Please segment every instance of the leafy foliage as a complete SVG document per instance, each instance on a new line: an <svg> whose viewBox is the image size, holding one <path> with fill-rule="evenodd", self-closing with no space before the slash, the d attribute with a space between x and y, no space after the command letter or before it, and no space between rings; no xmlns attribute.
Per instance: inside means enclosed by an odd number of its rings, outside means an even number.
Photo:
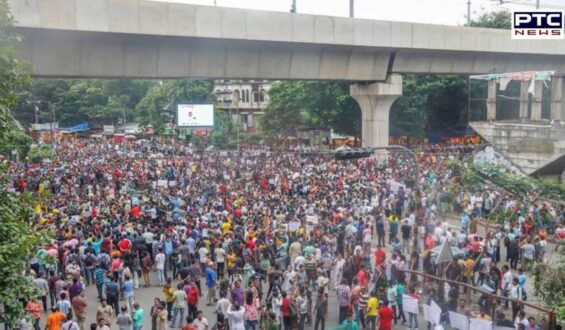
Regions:
<svg viewBox="0 0 565 330"><path fill-rule="evenodd" d="M31 163L38 163L42 161L44 159L52 159L55 157L55 153L51 146L51 145L44 144L42 145L36 145L31 148L28 157Z"/></svg>
<svg viewBox="0 0 565 330"><path fill-rule="evenodd" d="M498 187L520 198L524 198L531 195L536 195L544 198L556 200L561 200L565 199L565 185L553 180L541 180L528 176L524 176L515 174L506 169L503 165L492 164L484 165L480 165L458 161L452 161L449 165L453 168L457 168L462 173L461 178L461 182L469 191L479 191L484 190L486 186L490 184Z"/></svg>
<svg viewBox="0 0 565 330"><path fill-rule="evenodd" d="M72 125L85 121L102 124L115 124L132 119L135 107L145 94L148 88L157 83L143 80L51 80L39 79L32 82L14 114L22 123L31 123L35 121L33 101L50 101L38 105L38 118L41 122L58 121L63 125Z"/></svg>
<svg viewBox="0 0 565 330"><path fill-rule="evenodd" d="M23 69L22 66L15 57L14 45L19 41L18 37L13 34L10 29L13 23L13 19L9 12L6 0L0 0L0 143L0 155L9 156L14 149L18 150L21 157L25 157L31 141L28 137L15 126L13 118L9 110L18 103L18 95L17 90L25 86L28 81L28 77L19 73Z"/></svg>
<svg viewBox="0 0 565 330"><path fill-rule="evenodd" d="M30 202L36 198L28 194L16 195L8 191L7 184L11 179L5 167L0 167L0 218L2 222L0 230L0 304L3 308L3 312L0 316L0 322L6 323L6 328L12 329L16 321L24 315L25 311L20 300L28 300L34 293L34 288L24 276L23 271L28 267L27 263L44 237L43 231L39 231L27 221L33 214L33 210L30 206ZM23 136L16 126L9 110L18 103L18 95L17 90L23 87L27 81L27 77L19 73L21 69L20 65L15 58L13 45L17 42L17 38L9 32L13 22L6 0L0 0L0 147L0 152L5 154L15 148L19 149L23 157L29 145L30 139Z"/></svg>
<svg viewBox="0 0 565 330"><path fill-rule="evenodd" d="M497 29L511 29L511 13L506 10L497 11L486 13L480 16L479 19L472 21L470 25L472 27L479 27Z"/></svg>
<svg viewBox="0 0 565 330"><path fill-rule="evenodd" d="M564 320L565 318L565 263L562 259L555 268L544 264L538 264L534 269L533 277L534 275L534 291L536 296L540 298L545 306L549 308L556 308L557 315L559 319Z"/></svg>
<svg viewBox="0 0 565 330"><path fill-rule="evenodd" d="M339 133L359 135L361 128L361 115L358 105L349 95L349 85L348 83L299 81L275 82L269 92L269 104L262 119L261 128L266 135L275 135L291 133L302 126L314 127L333 128Z"/></svg>
<svg viewBox="0 0 565 330"><path fill-rule="evenodd" d="M8 323L8 329L26 313L20 301L26 301L37 294L35 287L27 279L24 275L24 270L29 267L27 263L34 253L36 248L46 242L47 234L46 230L37 230L35 223L27 222L34 217L34 211L30 206L38 201L38 197L27 193L20 195L8 192L8 175L5 168L1 166L0 171L0 217L2 221L0 228L0 289L0 304L4 306L6 312L0 315L0 321Z"/></svg>

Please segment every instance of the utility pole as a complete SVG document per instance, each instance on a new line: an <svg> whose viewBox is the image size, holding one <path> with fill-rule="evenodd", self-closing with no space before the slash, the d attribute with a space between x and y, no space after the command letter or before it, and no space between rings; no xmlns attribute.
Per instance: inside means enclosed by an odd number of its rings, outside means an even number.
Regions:
<svg viewBox="0 0 565 330"><path fill-rule="evenodd" d="M35 120L35 124L38 124L38 120L39 120L38 116L39 112L39 106L36 104L34 104L34 108Z"/></svg>
<svg viewBox="0 0 565 330"><path fill-rule="evenodd" d="M470 26L471 24L471 0L467 0L467 26Z"/></svg>
<svg viewBox="0 0 565 330"><path fill-rule="evenodd" d="M297 8L296 5L296 0L292 0L292 3L290 11L292 13L296 13Z"/></svg>
<svg viewBox="0 0 565 330"><path fill-rule="evenodd" d="M540 9L540 0L536 0L536 9Z"/></svg>
<svg viewBox="0 0 565 330"><path fill-rule="evenodd" d="M350 1L350 8L349 13L350 11L350 17L353 18L354 16L354 0L350 0L349 3Z"/></svg>

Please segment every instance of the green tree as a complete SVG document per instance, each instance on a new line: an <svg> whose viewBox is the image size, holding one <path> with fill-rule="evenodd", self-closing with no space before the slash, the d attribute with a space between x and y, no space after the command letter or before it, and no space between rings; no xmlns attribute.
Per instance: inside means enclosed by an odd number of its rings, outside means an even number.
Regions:
<svg viewBox="0 0 565 330"><path fill-rule="evenodd" d="M477 20L472 20L470 26L473 27L479 27L497 29L511 29L511 13L506 10L499 10L481 15Z"/></svg>
<svg viewBox="0 0 565 330"><path fill-rule="evenodd" d="M356 102L349 95L349 83L297 81L274 82L269 92L269 104L262 119L261 128L266 135L276 135L292 133L301 126L329 128L333 128L339 133L359 135L361 127L361 117L360 110Z"/></svg>
<svg viewBox="0 0 565 330"><path fill-rule="evenodd" d="M27 221L33 216L33 209L29 206L33 197L28 194L17 195L9 192L8 185L12 176L7 172L5 167L0 167L0 218L2 222L0 230L0 302L3 312L0 316L0 321L6 324L9 329L14 328L15 323L24 315L25 311L20 300L28 300L34 293L34 286L24 277L23 272L29 267L28 262L34 253L36 247L42 242L43 232L38 230ZM0 138L1 152L7 152L11 146L20 148L24 145L29 145L29 140L22 138L22 133L17 130L10 109L18 104L18 90L24 86L27 80L26 76L20 74L21 68L15 57L14 45L17 41L17 37L10 33L13 22L6 0L0 0Z"/></svg>
<svg viewBox="0 0 565 330"><path fill-rule="evenodd" d="M21 157L25 157L30 144L31 140L25 133L20 131L16 126L10 110L17 104L19 95L17 91L27 84L28 80L27 76L19 74L24 68L22 64L16 60L14 46L20 39L10 31L13 24L13 18L10 14L6 0L1 0L0 3L0 155L6 156L10 156L12 150L17 150Z"/></svg>
<svg viewBox="0 0 565 330"><path fill-rule="evenodd" d="M141 80L64 80L36 79L25 90L24 95L14 113L15 117L23 123L28 124L35 122L34 106L38 106L38 121L43 122L49 122L54 119L65 126L73 125L85 121L101 124L116 124L133 119L134 110L136 106L146 93L148 88L156 83L151 81ZM35 101L46 101L39 104Z"/></svg>

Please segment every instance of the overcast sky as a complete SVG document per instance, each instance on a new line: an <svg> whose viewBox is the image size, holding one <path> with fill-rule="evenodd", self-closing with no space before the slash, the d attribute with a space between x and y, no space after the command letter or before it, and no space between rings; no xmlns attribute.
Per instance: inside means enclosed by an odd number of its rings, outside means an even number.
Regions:
<svg viewBox="0 0 565 330"><path fill-rule="evenodd" d="M371 19L452 25L460 25L466 22L467 0L355 0L355 17ZM296 0L298 13L314 14L334 16L349 16L349 0ZM293 0L215 0L217 6L255 9L288 12ZM471 17L476 18L485 12L502 8L513 9L534 9L536 0L502 0L502 2L511 2L500 5L501 0L470 0L472 10ZM541 8L565 8L565 0L540 0ZM153 1L187 3L203 5L214 5L214 0L149 0Z"/></svg>

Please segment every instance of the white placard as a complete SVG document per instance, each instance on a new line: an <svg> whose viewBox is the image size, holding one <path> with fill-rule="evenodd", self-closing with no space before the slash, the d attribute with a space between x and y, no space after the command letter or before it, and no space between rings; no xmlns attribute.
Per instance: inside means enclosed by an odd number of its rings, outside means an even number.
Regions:
<svg viewBox="0 0 565 330"><path fill-rule="evenodd" d="M214 109L212 104L179 104L177 108L177 127L214 127Z"/></svg>
<svg viewBox="0 0 565 330"><path fill-rule="evenodd" d="M176 187L177 183L176 181L169 181L168 183L169 187Z"/></svg>
<svg viewBox="0 0 565 330"><path fill-rule="evenodd" d="M493 326L493 330L515 330L515 328L508 327L498 326Z"/></svg>
<svg viewBox="0 0 565 330"><path fill-rule="evenodd" d="M167 187L168 183L168 181L166 180L158 180L157 182L157 186L160 187Z"/></svg>
<svg viewBox="0 0 565 330"><path fill-rule="evenodd" d="M295 231L299 230L300 226L300 222L294 221L288 223L288 230L291 231Z"/></svg>
<svg viewBox="0 0 565 330"><path fill-rule="evenodd" d="M403 307L404 311L415 314L418 314L418 299L404 294L403 297Z"/></svg>
<svg viewBox="0 0 565 330"><path fill-rule="evenodd" d="M465 315L449 311L449 319L451 327L455 329L462 330L469 330L469 320Z"/></svg>
<svg viewBox="0 0 565 330"><path fill-rule="evenodd" d="M490 321L478 319L471 318L470 321L469 325L470 329L477 330L492 330L492 321Z"/></svg>
<svg viewBox="0 0 565 330"><path fill-rule="evenodd" d="M429 322L435 325L440 324L441 309L436 303L432 301L431 305L423 305L424 311L424 319Z"/></svg>
<svg viewBox="0 0 565 330"><path fill-rule="evenodd" d="M438 324L435 322L435 318L434 318L431 306L425 304L424 306L423 304L423 309L424 319L429 322L433 324Z"/></svg>
<svg viewBox="0 0 565 330"><path fill-rule="evenodd" d="M306 218L306 222L309 222L313 224L318 224L318 217L314 215L307 215Z"/></svg>

